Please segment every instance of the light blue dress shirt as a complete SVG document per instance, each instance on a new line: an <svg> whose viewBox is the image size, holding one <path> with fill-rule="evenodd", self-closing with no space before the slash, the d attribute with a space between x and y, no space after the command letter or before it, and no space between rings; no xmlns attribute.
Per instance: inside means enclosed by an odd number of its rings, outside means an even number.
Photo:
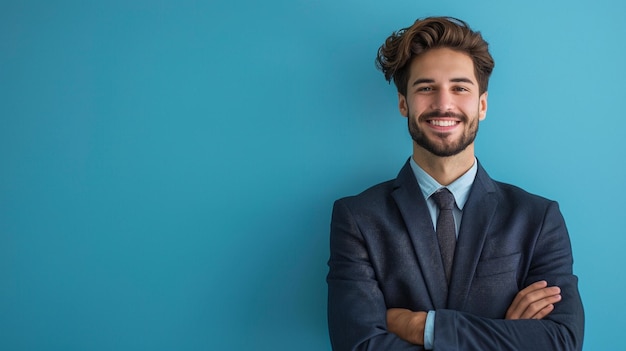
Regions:
<svg viewBox="0 0 626 351"><path fill-rule="evenodd" d="M454 195L456 205L453 211L456 233L458 239L464 206L468 198L471 187L475 179L477 171L477 162L475 158L473 166L464 174L452 183L445 187ZM410 163L412 169L423 195L426 200L427 205L435 231L439 210L435 202L431 197L432 194L444 187L427 173L411 158ZM435 311L429 311L426 319L424 335L424 347L428 350L432 350L434 342L434 333Z"/></svg>

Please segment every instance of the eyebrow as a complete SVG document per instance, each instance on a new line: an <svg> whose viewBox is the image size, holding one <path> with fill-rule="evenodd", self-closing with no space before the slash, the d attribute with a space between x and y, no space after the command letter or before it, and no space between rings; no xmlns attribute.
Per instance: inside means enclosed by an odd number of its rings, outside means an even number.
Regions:
<svg viewBox="0 0 626 351"><path fill-rule="evenodd" d="M471 79L462 77L460 78L454 78L449 81L454 82L460 83L458 82L472 84L473 86L474 82Z"/></svg>
<svg viewBox="0 0 626 351"><path fill-rule="evenodd" d="M457 83L466 83L474 85L474 83L471 79L463 77L458 77L460 78L454 78L450 79L450 82ZM412 86L413 86L426 83L435 83L434 79L425 78L421 78L413 82Z"/></svg>

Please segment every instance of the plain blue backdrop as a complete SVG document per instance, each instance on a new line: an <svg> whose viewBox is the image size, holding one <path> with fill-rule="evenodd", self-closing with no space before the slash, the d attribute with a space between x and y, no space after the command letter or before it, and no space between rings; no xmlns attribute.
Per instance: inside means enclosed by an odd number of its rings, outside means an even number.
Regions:
<svg viewBox="0 0 626 351"><path fill-rule="evenodd" d="M392 1L282 0L258 1L0 1L0 350L330 350L326 321L326 282L330 212L333 200L395 176L412 149L405 122L396 109L396 91L373 66L377 48L392 31L410 25L418 16L449 15L465 19L488 39L496 64L489 91L489 110L477 139L477 155L492 177L559 201L569 227L586 315L585 350L626 350L621 336L626 305L624 202L626 197L625 122L626 5L621 1Z"/></svg>

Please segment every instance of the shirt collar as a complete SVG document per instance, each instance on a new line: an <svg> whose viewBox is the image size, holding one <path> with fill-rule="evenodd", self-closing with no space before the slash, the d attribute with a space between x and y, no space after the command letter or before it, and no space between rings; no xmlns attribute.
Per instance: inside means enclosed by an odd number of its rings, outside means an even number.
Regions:
<svg viewBox="0 0 626 351"><path fill-rule="evenodd" d="M469 196L469 193L477 172L477 163L476 158L472 167L460 177L446 187L453 195L456 203L459 209L462 210ZM410 164L417 181L421 189L425 199L429 199L432 194L444 186L440 184L420 167L411 156L410 160Z"/></svg>

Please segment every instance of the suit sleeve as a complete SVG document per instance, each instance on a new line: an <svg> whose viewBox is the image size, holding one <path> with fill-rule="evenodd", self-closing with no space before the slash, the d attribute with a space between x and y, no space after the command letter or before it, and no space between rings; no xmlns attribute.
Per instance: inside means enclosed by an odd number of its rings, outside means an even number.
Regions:
<svg viewBox="0 0 626 351"><path fill-rule="evenodd" d="M562 216L556 203L552 202L547 208L540 233L535 244L527 276L524 280L524 287L540 280L545 280L551 285L558 285L561 289L562 300L556 304L553 312L541 320L499 320L480 317L472 314L451 310L437 310L435 325L434 350L582 350L584 326L584 312L577 285L577 277L572 274L573 261L569 236Z"/></svg>
<svg viewBox="0 0 626 351"><path fill-rule="evenodd" d="M331 224L330 245L329 273L327 277L328 289L328 318L330 337L333 350L341 351L346 350L374 350L378 351L389 350L423 350L423 347L409 344L386 330L386 314L387 308L372 266L365 241L348 207L339 200L334 205Z"/></svg>

